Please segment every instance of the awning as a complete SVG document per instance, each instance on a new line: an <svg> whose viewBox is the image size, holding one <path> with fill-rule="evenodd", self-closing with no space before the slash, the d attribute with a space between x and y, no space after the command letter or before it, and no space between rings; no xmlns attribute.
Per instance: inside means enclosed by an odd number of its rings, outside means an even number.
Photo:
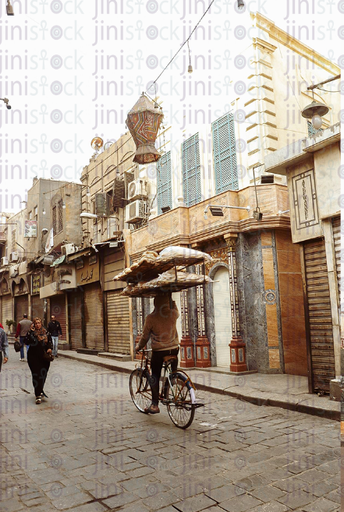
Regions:
<svg viewBox="0 0 344 512"><path fill-rule="evenodd" d="M90 247L85 249L84 249L72 254L68 255L68 260L71 261L80 258L84 256L88 256L92 254L93 252L92 248Z"/></svg>
<svg viewBox="0 0 344 512"><path fill-rule="evenodd" d="M62 256L56 259L50 266L50 267L54 267L57 266L65 261L66 257L67 256L63 255Z"/></svg>

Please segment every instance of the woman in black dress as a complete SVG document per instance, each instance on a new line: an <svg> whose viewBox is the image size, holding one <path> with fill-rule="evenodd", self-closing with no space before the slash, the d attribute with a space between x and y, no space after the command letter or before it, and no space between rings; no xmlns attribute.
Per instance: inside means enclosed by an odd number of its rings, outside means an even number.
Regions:
<svg viewBox="0 0 344 512"><path fill-rule="evenodd" d="M44 353L52 354L52 343L48 339L46 330L42 325L42 321L39 317L35 318L30 330L28 332L26 338L26 343L30 346L27 355L28 364L32 374L32 380L35 392L36 400L36 404L40 404L44 395L43 391L44 385L50 365L50 361L45 358Z"/></svg>

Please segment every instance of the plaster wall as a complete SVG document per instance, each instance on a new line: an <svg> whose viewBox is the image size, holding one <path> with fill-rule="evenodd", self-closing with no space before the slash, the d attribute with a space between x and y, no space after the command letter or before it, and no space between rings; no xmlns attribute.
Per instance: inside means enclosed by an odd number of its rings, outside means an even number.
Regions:
<svg viewBox="0 0 344 512"><path fill-rule="evenodd" d="M341 163L341 156L339 142L314 153L314 160L315 178L317 190L319 214L320 220L334 215L340 213L339 196L341 187L339 170Z"/></svg>

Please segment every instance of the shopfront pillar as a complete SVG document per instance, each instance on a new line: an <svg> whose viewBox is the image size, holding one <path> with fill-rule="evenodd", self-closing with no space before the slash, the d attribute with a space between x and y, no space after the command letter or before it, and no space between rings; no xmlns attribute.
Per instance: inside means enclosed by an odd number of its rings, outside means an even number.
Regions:
<svg viewBox="0 0 344 512"><path fill-rule="evenodd" d="M230 234L223 236L226 242L228 253L229 277L229 284L231 308L231 323L232 327L231 340L229 344L230 352L230 371L238 373L247 371L246 358L246 347L241 335L239 312L239 301L237 279L237 256L236 252L237 244L237 234Z"/></svg>

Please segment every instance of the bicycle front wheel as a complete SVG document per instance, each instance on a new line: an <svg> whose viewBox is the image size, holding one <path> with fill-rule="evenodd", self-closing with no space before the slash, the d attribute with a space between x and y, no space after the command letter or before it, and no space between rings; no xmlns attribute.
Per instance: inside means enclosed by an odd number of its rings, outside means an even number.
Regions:
<svg viewBox="0 0 344 512"><path fill-rule="evenodd" d="M146 372L140 368L136 368L130 375L129 382L129 389L132 401L136 407L140 412L144 412L145 408L150 406L152 398L151 387Z"/></svg>
<svg viewBox="0 0 344 512"><path fill-rule="evenodd" d="M184 429L188 428L191 424L194 418L195 411L195 407L193 398L194 394L190 392L192 388L190 383L185 376L179 373L171 375L171 380L172 388L169 384L167 392L167 408L170 419L177 427Z"/></svg>

